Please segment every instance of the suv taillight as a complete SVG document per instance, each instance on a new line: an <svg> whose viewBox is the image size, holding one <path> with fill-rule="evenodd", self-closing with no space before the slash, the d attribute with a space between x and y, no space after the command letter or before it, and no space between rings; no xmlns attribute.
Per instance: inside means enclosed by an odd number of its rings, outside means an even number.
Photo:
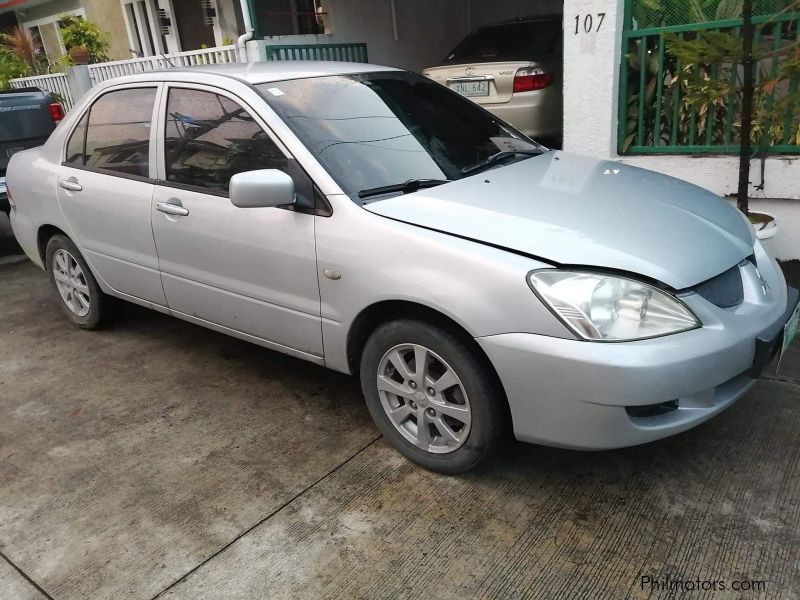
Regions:
<svg viewBox="0 0 800 600"><path fill-rule="evenodd" d="M54 124L54 125L58 125L65 115L64 107L59 103L49 103L48 106L48 110Z"/></svg>
<svg viewBox="0 0 800 600"><path fill-rule="evenodd" d="M549 86L554 82L555 76L551 73L546 73L540 69L536 68L522 68L517 71L513 83L513 93L525 92L543 89Z"/></svg>

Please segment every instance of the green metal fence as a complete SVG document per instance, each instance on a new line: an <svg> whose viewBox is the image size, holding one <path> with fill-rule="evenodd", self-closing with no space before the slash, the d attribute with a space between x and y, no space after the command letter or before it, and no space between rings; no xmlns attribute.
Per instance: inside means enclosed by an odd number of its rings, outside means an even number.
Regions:
<svg viewBox="0 0 800 600"><path fill-rule="evenodd" d="M631 8L629 13L631 18L630 29L648 29L652 28L705 23L741 18L742 14L742 0L630 0ZM784 8L787 0L753 0L753 15L758 16L764 16L776 14Z"/></svg>
<svg viewBox="0 0 800 600"><path fill-rule="evenodd" d="M350 44L311 44L289 45L267 45L266 51L268 60L310 60L355 62L364 63L368 62L367 47L365 43L354 43Z"/></svg>
<svg viewBox="0 0 800 600"><path fill-rule="evenodd" d="M646 28L635 28L633 11L641 0L628 0L626 4L625 25L622 38L623 52L620 87L619 126L619 153L624 154L653 154L738 153L740 102L738 94L730 94L722 105L713 104L698 109L697 105L686 101L687 91L677 76L686 67L668 51L667 40L671 34L682 40L697 40L710 31L741 33L741 18L686 25ZM797 48L800 12L784 12L754 17L755 31L754 48L770 51L771 57L760 61L755 68L757 78L775 78L779 68L781 51ZM789 131L796 130L800 114L786 112L782 139L764 145L759 151L775 154L800 153L800 146L794 143ZM723 74L735 85L740 81L742 72L740 65L728 65ZM794 78L772 94L796 92L800 83ZM719 66L713 66L704 71L709 78L721 77ZM768 97L767 102L772 103L774 98Z"/></svg>

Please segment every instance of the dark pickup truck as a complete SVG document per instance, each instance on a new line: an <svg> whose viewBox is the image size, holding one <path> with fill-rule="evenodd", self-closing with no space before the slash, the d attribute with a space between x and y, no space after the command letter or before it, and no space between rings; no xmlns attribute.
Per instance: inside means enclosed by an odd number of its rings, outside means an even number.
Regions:
<svg viewBox="0 0 800 600"><path fill-rule="evenodd" d="M9 209L5 179L7 166L10 158L16 152L44 144L48 137L55 127L64 117L64 109L49 93L38 88L22 88L0 91L0 209L8 213Z"/></svg>

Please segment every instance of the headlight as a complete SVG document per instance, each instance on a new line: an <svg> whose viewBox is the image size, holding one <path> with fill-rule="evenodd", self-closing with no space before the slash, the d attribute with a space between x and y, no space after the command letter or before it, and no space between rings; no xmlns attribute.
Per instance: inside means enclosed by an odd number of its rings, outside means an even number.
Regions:
<svg viewBox="0 0 800 600"><path fill-rule="evenodd" d="M681 332L699 327L701 323L680 300L652 286L626 278L598 273L550 269L531 272L528 276L531 287L544 302L576 333L584 339L599 341L627 341L648 338Z"/></svg>

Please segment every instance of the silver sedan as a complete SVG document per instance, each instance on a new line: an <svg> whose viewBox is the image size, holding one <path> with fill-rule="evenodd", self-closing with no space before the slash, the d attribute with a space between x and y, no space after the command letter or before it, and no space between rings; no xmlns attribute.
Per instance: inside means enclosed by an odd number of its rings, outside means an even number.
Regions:
<svg viewBox="0 0 800 600"><path fill-rule="evenodd" d="M605 449L640 444L690 429L731 405L757 380L764 365L787 345L797 319L797 291L788 289L774 260L764 252L747 220L721 199L687 183L636 168L547 149L458 94L423 77L391 68L343 63L286 62L145 73L101 83L71 111L43 147L14 154L7 175L13 230L30 260L47 270L66 317L82 329L101 327L114 301L127 300L360 378L367 405L379 428L401 453L427 468L453 474L477 466L513 432L519 440L578 449Z"/></svg>

